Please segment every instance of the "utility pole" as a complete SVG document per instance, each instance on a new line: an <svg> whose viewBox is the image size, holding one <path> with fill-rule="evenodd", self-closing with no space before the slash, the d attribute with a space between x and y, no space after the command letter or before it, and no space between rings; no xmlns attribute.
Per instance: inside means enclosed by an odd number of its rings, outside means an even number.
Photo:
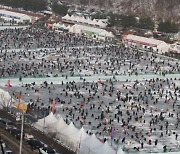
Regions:
<svg viewBox="0 0 180 154"><path fill-rule="evenodd" d="M20 143L20 147L19 154L22 154L22 146L23 136L23 132L24 118L24 110L22 113L22 118L21 131Z"/></svg>
<svg viewBox="0 0 180 154"><path fill-rule="evenodd" d="M22 148L23 134L24 120L24 114L27 110L27 105L25 105L22 103L21 102L21 91L18 96L19 99L19 103L17 108L22 111L22 118L21 131L20 141L20 145L19 154L22 154Z"/></svg>

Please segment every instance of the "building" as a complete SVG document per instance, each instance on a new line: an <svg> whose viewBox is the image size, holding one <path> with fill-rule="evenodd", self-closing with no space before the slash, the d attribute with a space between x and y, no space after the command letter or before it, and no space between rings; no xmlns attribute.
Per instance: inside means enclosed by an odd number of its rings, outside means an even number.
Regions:
<svg viewBox="0 0 180 154"><path fill-rule="evenodd" d="M148 38L134 35L128 34L130 35L126 35L123 39L123 41L124 43L137 48L150 49L154 51L156 51L160 53L168 52L169 50L169 44L166 43L166 42L159 40L157 40L153 38Z"/></svg>
<svg viewBox="0 0 180 154"><path fill-rule="evenodd" d="M32 18L29 16L25 14L14 12L6 10L2 9L4 10L0 10L0 18L5 19L3 20L19 23L28 23L32 22Z"/></svg>
<svg viewBox="0 0 180 154"><path fill-rule="evenodd" d="M88 26L78 25L77 24L73 25L73 26L69 28L69 32L74 33L83 34L87 36L90 36L97 39L103 39L101 40L110 39L114 37L115 36L111 33L113 32L109 32L105 30L100 28L96 28Z"/></svg>

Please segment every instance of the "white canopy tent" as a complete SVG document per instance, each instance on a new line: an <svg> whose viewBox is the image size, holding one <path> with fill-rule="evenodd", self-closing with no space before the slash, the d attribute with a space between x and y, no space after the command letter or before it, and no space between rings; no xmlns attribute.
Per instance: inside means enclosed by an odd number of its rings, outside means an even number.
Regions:
<svg viewBox="0 0 180 154"><path fill-rule="evenodd" d="M104 28L108 25L101 20L98 20L98 23L99 27Z"/></svg>
<svg viewBox="0 0 180 154"><path fill-rule="evenodd" d="M74 23L79 23L77 22L81 23L95 26L100 26L98 27L105 28L107 25L108 24L102 21L103 20L95 19L91 20L88 16L88 18L83 17L85 16L80 17L82 16L73 16L75 15L69 16L68 14L63 17L61 18L66 21L70 21Z"/></svg>
<svg viewBox="0 0 180 154"><path fill-rule="evenodd" d="M68 126L65 122L61 116L60 119L57 121L51 124L48 128L49 132L54 132L55 133L64 128Z"/></svg>
<svg viewBox="0 0 180 154"><path fill-rule="evenodd" d="M59 130L57 130L57 134L58 133L56 137L56 138L67 145L73 149L76 149L77 148L79 143L72 139L71 136L74 134L76 134L80 131L74 126L75 125L71 122L68 126L63 128Z"/></svg>
<svg viewBox="0 0 180 154"><path fill-rule="evenodd" d="M56 123L58 120L57 119L52 112L46 117L38 120L39 121L35 123L34 126L36 128L40 130L43 130L44 128L48 128L51 124Z"/></svg>
<svg viewBox="0 0 180 154"><path fill-rule="evenodd" d="M100 147L97 147L95 151L97 154L116 154L115 150L112 149L109 145L107 141Z"/></svg>
<svg viewBox="0 0 180 154"><path fill-rule="evenodd" d="M55 29L61 29L59 28L64 29L68 29L64 24L56 23L54 23L52 28Z"/></svg>
<svg viewBox="0 0 180 154"><path fill-rule="evenodd" d="M57 133L57 138L72 148L80 150L79 151L79 153L98 154L114 154L116 153L114 149L113 149L109 146L108 142L104 143L103 143L97 138L95 134L94 134L90 136L87 134L83 127L80 130L76 128L72 121L68 126L65 122L61 116L59 120L54 116L55 115L51 112L47 117L40 119L34 125L36 128L42 131L45 127L48 133L49 132ZM121 148L119 148L117 154L124 154L124 153Z"/></svg>
<svg viewBox="0 0 180 154"><path fill-rule="evenodd" d="M73 123L71 122L68 126L63 128L59 130L57 130L59 134L58 136L62 136L61 135L70 137L72 135L76 133L78 133L79 130L75 127Z"/></svg>
<svg viewBox="0 0 180 154"><path fill-rule="evenodd" d="M62 19L69 20L71 20L71 17L67 14L63 17L62 18Z"/></svg>
<svg viewBox="0 0 180 154"><path fill-rule="evenodd" d="M91 137L85 132L85 131L83 127L78 131L78 133L71 135L71 139L80 143L81 141L87 139Z"/></svg>
<svg viewBox="0 0 180 154"><path fill-rule="evenodd" d="M84 150L83 149L83 146L85 146L89 148L88 151L90 151L92 153L96 152L96 147L102 147L103 145L103 143L97 139L96 135L94 133L91 137L81 141L81 144L84 145L80 147L80 151Z"/></svg>

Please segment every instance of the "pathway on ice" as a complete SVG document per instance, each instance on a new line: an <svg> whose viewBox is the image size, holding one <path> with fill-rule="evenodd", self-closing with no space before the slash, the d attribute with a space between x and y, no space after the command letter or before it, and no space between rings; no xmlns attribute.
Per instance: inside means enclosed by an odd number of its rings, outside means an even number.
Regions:
<svg viewBox="0 0 180 154"><path fill-rule="evenodd" d="M83 80L80 80L80 77L68 77L67 79L64 77L48 77L46 78L23 78L22 82L25 83L29 84L34 82L39 85L40 84L45 81L49 82L47 83L53 82L55 84L61 84L62 81L65 82L73 81L78 82L83 82ZM147 74L149 75L133 75L129 76L125 75L115 76L116 79L120 81L124 81L129 80L127 81L143 80L155 78L159 78L163 79L170 78L175 78L179 79L180 78L180 74L167 74L166 76L158 75L154 75L156 74L151 75ZM93 81L95 82L99 80L104 80L113 79L113 76L96 75L92 75L90 76L84 76L83 78L87 80L85 81L93 82ZM5 79L0 79L0 86L4 87L8 80L10 79L11 81L12 86L19 86L21 85L18 78L7 78Z"/></svg>

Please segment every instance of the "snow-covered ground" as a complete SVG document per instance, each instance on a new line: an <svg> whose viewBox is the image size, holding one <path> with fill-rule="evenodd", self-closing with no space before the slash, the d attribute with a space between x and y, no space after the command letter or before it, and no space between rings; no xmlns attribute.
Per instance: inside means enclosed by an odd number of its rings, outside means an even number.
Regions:
<svg viewBox="0 0 180 154"><path fill-rule="evenodd" d="M0 71L1 76L0 85L4 90L7 90L6 85L9 79L13 87L9 90L14 99L17 93L22 92L22 99L36 109L45 107L50 109L53 98L57 101L56 108L56 115L60 114L67 122L73 121L77 128L83 126L88 133L94 133L101 139L107 138L111 145L111 127L115 127L115 134L113 138L112 147L117 148L117 139L122 147L132 154L138 146L141 153L157 152L162 153L165 145L167 146L167 151L180 151L179 147L180 135L179 122L178 122L180 111L180 61L153 53L142 52L129 48L124 48L124 46L115 47L110 45L106 46L101 43L97 44L91 40L84 37L76 36L69 34L58 34L51 31L28 28L22 31L16 30L7 30L3 31L1 36ZM143 141L144 147L140 148ZM19 81L19 77L22 77L22 81ZM155 146L155 140L159 143ZM176 133L178 136L176 140Z"/></svg>
<svg viewBox="0 0 180 154"><path fill-rule="evenodd" d="M96 133L98 137L102 138L104 137L108 138L110 144L111 142L108 129L113 125L115 128L115 139L120 139L120 145L129 150L129 152L134 151L134 147L141 147L140 141L144 143L144 148L139 150L143 153L154 152L162 152L165 145L167 145L167 149L174 151L180 150L179 145L180 138L175 139L176 134L180 133L176 114L180 112L178 108L180 104L180 94L178 90L174 93L176 86L179 87L180 80L178 79L174 80L173 76L169 76L169 80L163 79L156 80L156 76L153 80L146 79L140 80L135 78L131 81L126 81L122 80L118 81L113 80L101 80L102 84L96 80L89 82L77 81L71 82L67 84L65 78L62 85L62 79L57 85L55 81L50 80L54 84L49 84L46 89L43 83L34 85L30 84L14 85L11 90L14 92L22 92L24 102L33 102L41 108L43 103L45 107L51 106L51 99L56 99L57 103L56 108L56 114L60 114L66 121L73 121L75 125L79 128L82 126L89 132ZM157 123L150 125L150 121L155 121L157 115ZM125 144L122 144L121 142L124 137L126 138ZM157 138L159 143L155 147L154 143ZM123 101L128 93L128 100L123 102ZM104 112L104 116L102 120L101 119L102 110ZM168 120L168 126L167 133L165 127ZM160 113L164 119L165 120L160 120ZM80 108L80 106L83 101L84 106ZM140 117L138 121L135 120L136 117ZM125 122L125 125L123 126L122 118ZM150 139L152 144L147 144ZM114 149L117 145L113 142ZM164 136L160 137L162 132ZM111 89L113 84L113 92ZM131 120L127 121L131 116ZM111 118L111 123L108 122ZM118 101L118 95L120 96ZM117 121L119 116L119 122ZM162 130L159 128L162 126ZM134 131L132 129L136 127ZM138 139L136 136L137 132ZM175 99L176 103L174 104Z"/></svg>

